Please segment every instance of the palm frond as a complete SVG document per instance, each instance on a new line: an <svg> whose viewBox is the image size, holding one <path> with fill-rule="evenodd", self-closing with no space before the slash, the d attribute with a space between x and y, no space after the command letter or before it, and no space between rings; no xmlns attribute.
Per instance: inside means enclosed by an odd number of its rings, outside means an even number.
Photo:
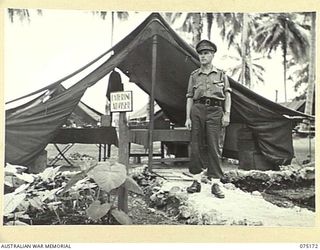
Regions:
<svg viewBox="0 0 320 250"><path fill-rule="evenodd" d="M211 31L213 23L213 13L206 13L207 25L207 31L209 40L211 40Z"/></svg>
<svg viewBox="0 0 320 250"><path fill-rule="evenodd" d="M229 59L237 61L240 61L242 59L239 57L229 55L225 55L221 58L224 59Z"/></svg>
<svg viewBox="0 0 320 250"><path fill-rule="evenodd" d="M239 74L240 71L241 73L241 64L238 65L234 67L229 69L229 70L231 77L232 77L236 78L237 74Z"/></svg>
<svg viewBox="0 0 320 250"><path fill-rule="evenodd" d="M239 43L236 43L235 46L235 48L239 56L242 57L242 51L240 46Z"/></svg>
<svg viewBox="0 0 320 250"><path fill-rule="evenodd" d="M259 56L261 57L256 57L251 60L256 61L266 58L263 56Z"/></svg>
<svg viewBox="0 0 320 250"><path fill-rule="evenodd" d="M228 42L228 48L232 47L230 46L234 44L235 44L235 39L236 37L234 33L230 30L229 29L228 35L227 33L226 39Z"/></svg>
<svg viewBox="0 0 320 250"><path fill-rule="evenodd" d="M289 36L289 46L292 51L293 51L293 55L298 61L304 60L307 58L310 46L309 39L307 35L302 29L301 27L296 24L292 22L290 22L289 24L288 22Z"/></svg>
<svg viewBox="0 0 320 250"><path fill-rule="evenodd" d="M165 12L164 14L166 18L166 19L169 23L174 24L177 20L178 19L181 17L182 13L180 12L174 12L176 13L170 12Z"/></svg>
<svg viewBox="0 0 320 250"><path fill-rule="evenodd" d="M276 47L283 41L285 36L285 32L284 28L279 25L275 25L274 30L273 28L272 36L270 36L269 47Z"/></svg>
<svg viewBox="0 0 320 250"><path fill-rule="evenodd" d="M265 68L261 65L253 63L252 65L262 71L265 72Z"/></svg>
<svg viewBox="0 0 320 250"><path fill-rule="evenodd" d="M128 20L129 14L128 12L123 11L119 11L115 13L117 13L117 16L120 21L124 21Z"/></svg>
<svg viewBox="0 0 320 250"><path fill-rule="evenodd" d="M15 9L9 8L8 11L9 17L11 22L13 23L15 18L15 17L19 18L20 23L21 22L25 21L30 22L30 14L28 9ZM38 10L37 13L38 14L39 14Z"/></svg>

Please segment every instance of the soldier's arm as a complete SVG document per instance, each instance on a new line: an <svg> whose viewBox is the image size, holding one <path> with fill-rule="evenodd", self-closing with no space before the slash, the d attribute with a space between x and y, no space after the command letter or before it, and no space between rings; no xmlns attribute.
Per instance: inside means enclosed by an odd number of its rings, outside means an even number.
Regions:
<svg viewBox="0 0 320 250"><path fill-rule="evenodd" d="M193 94L194 96L193 84L192 73L189 79L188 88L188 90L186 96L187 97L186 108L186 119L185 126L189 129L191 129L191 118L190 113L191 115L191 110L193 103Z"/></svg>
<svg viewBox="0 0 320 250"><path fill-rule="evenodd" d="M224 74L225 88L225 98L224 109L225 113L229 114L230 116L231 104L231 94L232 90L230 86L230 84L228 78L226 74Z"/></svg>
<svg viewBox="0 0 320 250"><path fill-rule="evenodd" d="M191 108L193 104L193 98L187 98L186 109L186 120L190 119Z"/></svg>
<svg viewBox="0 0 320 250"><path fill-rule="evenodd" d="M229 125L230 123L230 119L231 101L231 91L232 91L230 87L228 78L225 74L225 95L224 110L224 114L222 120L222 126L225 127Z"/></svg>
<svg viewBox="0 0 320 250"><path fill-rule="evenodd" d="M230 115L231 105L231 96L230 92L226 92L225 95L225 100L224 107L225 113Z"/></svg>

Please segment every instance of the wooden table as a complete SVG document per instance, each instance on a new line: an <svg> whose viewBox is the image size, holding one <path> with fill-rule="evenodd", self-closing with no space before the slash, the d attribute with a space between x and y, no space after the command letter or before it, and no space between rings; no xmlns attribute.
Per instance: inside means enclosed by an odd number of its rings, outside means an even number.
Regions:
<svg viewBox="0 0 320 250"><path fill-rule="evenodd" d="M65 156L65 153L70 150L75 143L88 144L99 144L99 161L104 160L110 157L111 151L111 146L112 144L118 147L118 138L117 133L115 127L101 127L97 128L60 128L58 132L54 138L49 143L53 143L59 154L49 163L53 164L57 162L61 157L65 160L71 165L72 165ZM61 150L57 144L67 144ZM106 154L107 149L105 148L108 144L108 154ZM102 149L103 151L103 157L102 154Z"/></svg>
<svg viewBox="0 0 320 250"><path fill-rule="evenodd" d="M153 130L153 142L160 141L161 143L161 154L154 154L154 156L161 156L161 159L153 159L153 162L160 162L189 161L190 159L189 157L169 158L164 158L163 143L168 142L190 142L191 138L191 133L189 129L183 128L179 128L175 129L157 129ZM148 146L148 129L129 129L129 146L131 142L132 143L143 145L147 148ZM131 154L129 149L129 157L136 156L146 156L149 154Z"/></svg>

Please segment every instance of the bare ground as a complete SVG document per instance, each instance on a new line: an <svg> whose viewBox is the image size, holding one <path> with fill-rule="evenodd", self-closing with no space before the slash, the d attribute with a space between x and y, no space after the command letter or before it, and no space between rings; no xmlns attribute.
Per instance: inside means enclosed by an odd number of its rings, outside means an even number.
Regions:
<svg viewBox="0 0 320 250"><path fill-rule="evenodd" d="M305 209L306 205L309 201L299 200L300 204L292 201L292 197L300 193L311 194L315 191L309 188L302 190L290 189L292 190L275 190L272 192L252 195L252 193L245 192L239 189L228 189L228 186L223 187L227 197L222 201L213 199L207 186L205 186L202 193L190 195L185 203L190 207L191 211L194 215L193 220L182 219L177 216L177 212L172 214L166 209L154 207L150 207L150 202L149 197L134 196L130 195L128 199L129 205L129 214L133 220L133 224L146 225L166 225L189 224L244 225L267 226L313 226L315 214L309 206L309 210ZM295 138L294 143L296 154L293 164L300 165L306 159L309 152L309 142L307 138ZM67 156L73 153L78 153L90 155L96 159L98 155L98 149L96 145L91 145L77 144L66 154ZM190 182L171 182L162 185L167 185L166 189L178 185L184 193L184 188L190 184ZM47 146L48 158L52 158L56 153L52 145ZM223 168L227 171L238 167L231 164L226 164ZM117 148L112 147L112 153L111 158L117 159ZM179 172L186 171L183 167L171 169ZM146 160L142 160L142 164L131 165L134 167L141 167ZM312 140L310 145L314 151L314 140Z"/></svg>

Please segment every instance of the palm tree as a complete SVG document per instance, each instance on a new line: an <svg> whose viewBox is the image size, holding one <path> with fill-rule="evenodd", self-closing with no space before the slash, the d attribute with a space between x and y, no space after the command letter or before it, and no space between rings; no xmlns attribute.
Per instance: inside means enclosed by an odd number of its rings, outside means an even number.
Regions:
<svg viewBox="0 0 320 250"><path fill-rule="evenodd" d="M241 66L239 69L239 65L235 67L235 73L241 77L238 80L244 85L251 86L251 82L250 71L252 72L253 67L249 65L251 65L251 47L253 47L254 40L253 42L250 37L254 36L258 24L256 20L260 18L258 17L260 16L246 13L213 13L213 19L216 21L217 25L220 29L220 34L222 38L228 43L228 48L234 46L238 52L238 56L241 56L242 60ZM256 73L262 78L262 74L261 72L265 69L256 69L261 73ZM241 52L239 52L239 38L240 40L241 47ZM258 82L262 82L257 76ZM237 62L239 60L237 56L236 58ZM256 66L254 68L260 67L260 65Z"/></svg>
<svg viewBox="0 0 320 250"><path fill-rule="evenodd" d="M30 11L27 9L15 9L9 8L8 11L9 17L12 24L17 16L21 22L25 21L26 19L29 23L31 21L30 16ZM38 15L42 15L43 14L42 10L38 9L36 11Z"/></svg>
<svg viewBox="0 0 320 250"><path fill-rule="evenodd" d="M218 27L219 27L221 31L220 32L221 37L228 42L228 48L237 43L236 38L241 34L243 25L242 26L243 18L243 14L239 13L214 13L213 15Z"/></svg>
<svg viewBox="0 0 320 250"><path fill-rule="evenodd" d="M288 66L288 71L289 75L288 80L292 81L294 84L294 90L297 91L301 88L305 88L304 91L305 92L307 92L307 85L309 81L309 67L310 63L308 62L302 63L304 64L299 64L294 60L290 60L287 66ZM303 96L306 97L305 93L304 94Z"/></svg>
<svg viewBox="0 0 320 250"><path fill-rule="evenodd" d="M129 16L129 14L128 12L118 11L116 12L112 11L110 12L111 16L111 46L113 43L114 25L115 17L114 17L116 13L116 15L118 20L123 21L127 20ZM94 16L95 15L99 15L104 21L109 13L106 11L93 11Z"/></svg>
<svg viewBox="0 0 320 250"><path fill-rule="evenodd" d="M245 13L189 13L186 14L180 13L165 13L163 14L165 18L169 23L173 24L183 17L183 21L181 27L177 30L193 34L192 43L194 47L201 39L201 35L204 21L207 21L207 29L208 39L211 40L211 30L214 19L221 30L220 34L228 43L229 49L232 45L237 46L237 40L241 34L241 53L238 55L243 55L242 60L242 71L240 80L242 84L247 85L251 85L251 84L246 77L249 73L245 73L247 67L251 72L253 67L249 66L251 63L251 54L250 45L252 41L248 39L254 34L257 24L255 21L256 16ZM261 68L259 72L263 71ZM256 73L260 76L262 74ZM247 77L251 80L250 76ZM258 66L254 68L260 67Z"/></svg>
<svg viewBox="0 0 320 250"><path fill-rule="evenodd" d="M309 44L307 36L305 32L305 27L299 24L295 19L295 14L281 13L279 14L270 14L264 17L264 21L261 25L257 30L257 35L255 36L256 44L258 44L257 49L260 52L264 51L269 54L280 46L282 50L283 54L284 83L285 102L287 100L286 84L287 76L287 57L289 52L295 60L296 59L298 61L305 60L308 54L308 50Z"/></svg>
<svg viewBox="0 0 320 250"><path fill-rule="evenodd" d="M237 49L238 54L241 58L242 63L234 68L233 74L237 73L240 77L238 80L244 85L251 86L252 75L255 74L257 75L258 82L263 82L263 79L261 79L264 69L261 65L257 64L252 64L251 48L254 47L254 41L249 38L254 37L258 23L259 15L255 15L246 13L215 13L214 16L216 18L216 22L218 26L221 30L220 34L224 40L226 40L228 44L229 49L232 45ZM241 44L239 47L239 38ZM236 56L237 62L239 60ZM258 59L254 59L255 62ZM254 69L256 72L253 73Z"/></svg>
<svg viewBox="0 0 320 250"><path fill-rule="evenodd" d="M314 12L310 13L311 17L311 36L310 57L309 72L308 87L306 103L305 109L305 113L310 115L312 114L313 100L315 88L315 60L316 52L315 54L316 38L316 14L317 13Z"/></svg>
<svg viewBox="0 0 320 250"><path fill-rule="evenodd" d="M116 12L112 11L110 12L111 16L111 37L110 35L111 43L111 47L113 44L113 39L114 29L115 13L119 21L124 21L128 19L129 13L127 12L120 11ZM109 13L106 11L93 11L92 13L95 15L99 15L104 21Z"/></svg>
<svg viewBox="0 0 320 250"><path fill-rule="evenodd" d="M229 74L240 82L243 78L244 79L246 84L249 88L256 84L264 83L264 79L263 75L265 71L264 67L260 64L257 62L263 57L257 57L253 58L251 57L251 53L249 53L245 56L242 56L243 51L240 45L236 44L234 45L238 55L236 56L229 56L231 55L224 56L224 59L231 59L238 62L239 63L235 66L231 67L227 69L227 73Z"/></svg>
<svg viewBox="0 0 320 250"><path fill-rule="evenodd" d="M202 31L203 27L203 14L199 13L200 12L194 13L184 13L180 12L174 13L169 12L165 12L161 14L164 16L165 20L169 22L172 26L173 25L178 22L180 23L180 27L177 28L177 31L182 32L191 33L192 35L192 39L191 46L195 47L197 43L201 40Z"/></svg>
<svg viewBox="0 0 320 250"><path fill-rule="evenodd" d="M211 40L211 32L213 23L213 19L214 19L213 13L205 13L205 18L207 22L207 30L208 40Z"/></svg>

